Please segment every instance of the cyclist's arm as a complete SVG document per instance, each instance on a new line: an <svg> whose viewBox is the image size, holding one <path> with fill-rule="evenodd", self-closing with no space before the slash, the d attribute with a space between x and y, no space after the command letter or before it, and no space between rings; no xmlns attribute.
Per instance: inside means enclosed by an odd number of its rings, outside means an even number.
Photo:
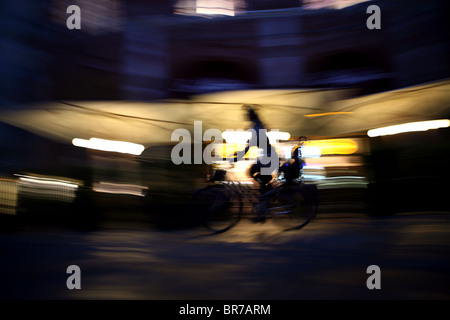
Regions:
<svg viewBox="0 0 450 320"><path fill-rule="evenodd" d="M235 153L235 160L236 162L242 160L245 156L247 153L250 147L250 144L248 140L246 147L245 146L244 150L238 151Z"/></svg>

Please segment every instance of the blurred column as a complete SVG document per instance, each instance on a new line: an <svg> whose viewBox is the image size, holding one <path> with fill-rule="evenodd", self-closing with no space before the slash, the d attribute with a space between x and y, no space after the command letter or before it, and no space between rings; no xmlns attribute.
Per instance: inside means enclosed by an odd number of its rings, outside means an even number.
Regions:
<svg viewBox="0 0 450 320"><path fill-rule="evenodd" d="M389 37L388 47L390 51L391 62L397 87L402 87L449 77L450 73L449 52L450 46L447 15L450 7L448 1L432 0L426 2L415 0L405 0L391 1L383 0L378 2L382 13L382 27L388 31Z"/></svg>
<svg viewBox="0 0 450 320"><path fill-rule="evenodd" d="M298 86L301 84L304 74L304 64L305 60L301 53L300 47L303 42L301 31L300 17L297 15L282 15L284 16L264 17L256 21L256 33L260 55L259 61L260 77L259 82L266 87L281 87Z"/></svg>
<svg viewBox="0 0 450 320"><path fill-rule="evenodd" d="M123 99L138 100L150 100L164 98L167 96L167 85L169 77L168 47L167 33L162 20L168 18L151 16L147 19L143 17L138 18L137 21L129 21L128 25L125 30L123 70L124 76L122 90ZM158 19L161 23L156 22Z"/></svg>
<svg viewBox="0 0 450 320"><path fill-rule="evenodd" d="M5 108L10 108L15 104L26 103L46 99L49 79L46 73L46 68L49 61L49 55L45 52L47 35L46 14L47 7L45 1L16 0L18 1L1 1L0 7L0 107Z"/></svg>

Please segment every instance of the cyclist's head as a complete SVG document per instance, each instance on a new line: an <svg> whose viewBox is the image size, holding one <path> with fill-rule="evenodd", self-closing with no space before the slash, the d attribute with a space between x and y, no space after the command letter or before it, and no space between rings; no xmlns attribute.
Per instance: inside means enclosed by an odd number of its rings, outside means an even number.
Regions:
<svg viewBox="0 0 450 320"><path fill-rule="evenodd" d="M300 136L299 139L299 143L302 144L308 140L307 137L303 136Z"/></svg>
<svg viewBox="0 0 450 320"><path fill-rule="evenodd" d="M248 119L253 122L258 121L259 121L259 118L256 112L256 108L257 109L260 107L257 105L246 104L242 106L243 110L245 110L247 113Z"/></svg>

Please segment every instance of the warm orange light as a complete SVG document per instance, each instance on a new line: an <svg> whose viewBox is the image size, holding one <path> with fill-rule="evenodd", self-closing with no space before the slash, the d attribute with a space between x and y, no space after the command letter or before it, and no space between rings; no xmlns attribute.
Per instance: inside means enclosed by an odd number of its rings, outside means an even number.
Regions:
<svg viewBox="0 0 450 320"><path fill-rule="evenodd" d="M218 156L224 158L232 158L234 153L245 149L246 145L247 144L229 143L224 143L220 149L220 147L216 148L216 152L218 152ZM251 146L245 156L245 159L256 159L259 155L260 157L260 149L254 146Z"/></svg>
<svg viewBox="0 0 450 320"><path fill-rule="evenodd" d="M330 115L347 114L352 114L355 112L329 112L325 113L321 113L313 114L304 115L307 117L317 117Z"/></svg>
<svg viewBox="0 0 450 320"><path fill-rule="evenodd" d="M318 147L321 151L321 155L346 154L351 154L355 153L358 149L358 143L351 139L328 139L324 140L314 140L305 142L305 147Z"/></svg>

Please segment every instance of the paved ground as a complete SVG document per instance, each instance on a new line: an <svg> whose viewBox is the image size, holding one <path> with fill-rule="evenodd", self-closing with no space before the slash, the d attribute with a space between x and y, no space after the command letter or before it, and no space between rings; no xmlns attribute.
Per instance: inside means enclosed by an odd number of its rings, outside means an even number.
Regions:
<svg viewBox="0 0 450 320"><path fill-rule="evenodd" d="M137 225L122 226L107 224L97 231L81 232L57 227L29 226L14 232L0 234L0 251L1 299L450 299L450 214L427 214L401 215L377 218L357 215L344 217L320 216L301 231L282 233L270 222L256 226L243 220L235 229L222 235L202 236L203 229L173 230L160 231ZM381 269L381 290L369 290L366 286L368 265L378 265ZM70 265L78 265L81 269L81 290L68 290L66 268Z"/></svg>

